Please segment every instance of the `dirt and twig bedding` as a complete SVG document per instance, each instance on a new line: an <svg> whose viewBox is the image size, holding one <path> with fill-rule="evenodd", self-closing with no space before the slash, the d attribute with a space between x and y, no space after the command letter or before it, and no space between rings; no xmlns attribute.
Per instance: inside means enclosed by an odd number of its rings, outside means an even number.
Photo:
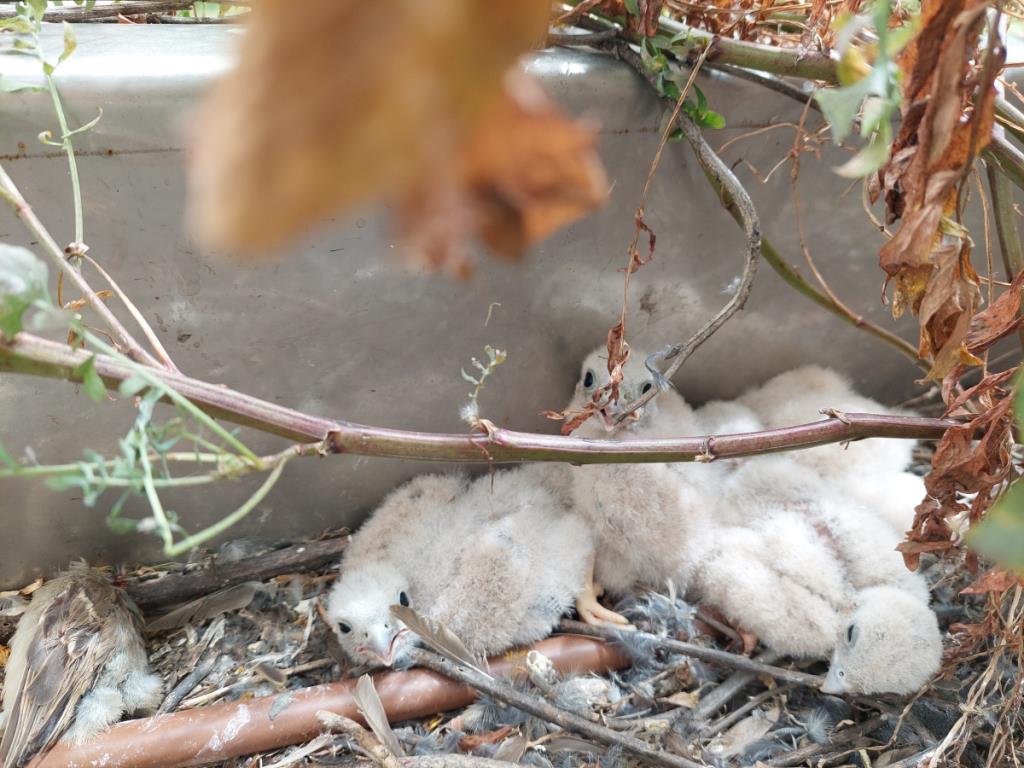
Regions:
<svg viewBox="0 0 1024 768"><path fill-rule="evenodd" d="M953 647L943 676L915 697L832 697L812 687L826 663L786 660L757 647L756 639L736 629L709 607L693 606L671 595L648 592L635 595L615 606L635 623L639 632L603 633L624 649L632 666L603 675L561 676L539 686L523 673L510 680L518 691L608 727L625 739L633 737L659 751L708 765L805 765L906 766L922 764L945 739L955 739L961 765L983 765L993 739L1001 737L993 729L1017 669L1011 654L1000 660L985 652L958 661ZM276 551L236 541L188 564L139 569L118 574L118 582L146 606L151 664L166 682L162 713L195 710L220 702L244 702L339 680L352 672L319 606L336 575L335 561L347 538L344 532ZM482 694L468 707L393 726L407 756L466 755L536 766L644 764L618 746L603 745ZM954 564L925 554L921 564L933 587L934 605L944 631L976 623L987 614L986 594L961 596L971 577ZM226 761L222 765L375 764L371 759L344 733L325 732L304 743ZM708 650L701 660L679 652L689 643ZM575 632L583 628L566 620L561 631ZM962 722L968 700L972 706L970 722ZM979 694L978 680L995 677Z"/></svg>

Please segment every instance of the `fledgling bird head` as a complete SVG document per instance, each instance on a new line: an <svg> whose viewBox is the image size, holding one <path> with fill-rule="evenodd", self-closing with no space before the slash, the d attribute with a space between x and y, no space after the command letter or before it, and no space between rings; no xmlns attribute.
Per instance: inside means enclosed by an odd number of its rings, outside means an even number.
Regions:
<svg viewBox="0 0 1024 768"><path fill-rule="evenodd" d="M341 646L353 661L371 666L401 666L406 660L414 640L405 625L390 613L390 606L397 604L410 606L409 579L391 563L380 561L344 571L330 592L327 613L335 624Z"/></svg>
<svg viewBox="0 0 1024 768"><path fill-rule="evenodd" d="M610 395L606 392L602 397L602 408L576 431L583 436L601 436L614 437L618 434L637 430L651 422L658 414L659 400L653 400L630 414L620 422L619 418L630 404L658 384L653 374L646 369L644 362L649 355L638 349L632 349L630 356L623 368L623 379L619 386L619 397L617 402L610 402ZM572 399L567 408L574 411L583 409L589 403L597 390L607 384L610 379L607 362L608 354L606 347L601 346L589 354L583 362Z"/></svg>
<svg viewBox="0 0 1024 768"><path fill-rule="evenodd" d="M821 691L827 693L882 693L911 694L923 687L939 668L942 654L942 639L935 614L926 604L906 591L892 587L878 587L864 590L858 596L858 606L844 625L834 651L827 677Z"/></svg>

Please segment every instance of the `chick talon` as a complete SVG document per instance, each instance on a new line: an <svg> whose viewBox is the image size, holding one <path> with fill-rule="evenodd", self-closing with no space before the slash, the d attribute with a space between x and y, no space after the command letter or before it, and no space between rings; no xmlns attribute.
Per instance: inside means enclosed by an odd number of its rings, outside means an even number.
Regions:
<svg viewBox="0 0 1024 768"><path fill-rule="evenodd" d="M603 591L593 585L577 597L576 606L580 618L583 622L593 626L610 626L617 629L636 630L625 617L603 606L598 602L597 597Z"/></svg>

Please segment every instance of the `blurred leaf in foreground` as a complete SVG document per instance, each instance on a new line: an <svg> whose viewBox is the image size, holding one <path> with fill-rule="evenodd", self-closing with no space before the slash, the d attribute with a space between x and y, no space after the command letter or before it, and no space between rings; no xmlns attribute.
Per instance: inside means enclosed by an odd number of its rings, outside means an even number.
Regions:
<svg viewBox="0 0 1024 768"><path fill-rule="evenodd" d="M190 171L190 216L198 233L207 246L252 252L272 248L326 217L360 204L383 202L396 205L405 216L399 227L412 244L420 244L429 263L448 266L450 254L460 272L462 263L453 242L459 234L475 232L507 254L579 214L580 201L600 197L590 188L576 192L572 159L561 155L567 143L586 156L576 159L589 168L599 165L587 140L561 141L572 133L585 138L586 132L551 110L534 131L519 118L536 114L513 96L513 107L502 79L521 53L544 42L550 5L540 0L500 3L445 0L429 3L358 3L351 0L265 0L254 7L237 68L217 85L197 116ZM567 179L544 178L540 197L556 210L549 214L538 198L532 175L549 176L567 168ZM569 206L542 194L553 189L572 192ZM450 218L446 223L421 214L426 199L432 213ZM508 218L519 219L519 232L508 232ZM442 237L431 231L432 225L450 230ZM484 146L495 155L479 162ZM523 168L523 163L545 163L545 168Z"/></svg>

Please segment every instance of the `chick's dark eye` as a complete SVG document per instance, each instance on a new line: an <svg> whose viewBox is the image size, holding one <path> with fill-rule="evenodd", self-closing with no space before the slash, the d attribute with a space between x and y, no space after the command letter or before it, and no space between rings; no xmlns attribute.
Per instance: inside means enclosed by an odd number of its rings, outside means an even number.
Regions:
<svg viewBox="0 0 1024 768"><path fill-rule="evenodd" d="M650 391L653 385L652 382L646 382L643 386L641 392L642 394L646 394L649 390Z"/></svg>
<svg viewBox="0 0 1024 768"><path fill-rule="evenodd" d="M848 643L852 643L854 638L855 628L854 624L850 624L846 630L846 639Z"/></svg>
<svg viewBox="0 0 1024 768"><path fill-rule="evenodd" d="M408 607L410 604L410 602L406 592L402 591L399 596L399 601L402 606Z"/></svg>
<svg viewBox="0 0 1024 768"><path fill-rule="evenodd" d="M351 632L352 630L351 626L344 622L338 622L338 628L342 633L347 634Z"/></svg>
<svg viewBox="0 0 1024 768"><path fill-rule="evenodd" d="M594 384L594 375L592 371L588 370L585 375L583 381L584 387L590 389Z"/></svg>

